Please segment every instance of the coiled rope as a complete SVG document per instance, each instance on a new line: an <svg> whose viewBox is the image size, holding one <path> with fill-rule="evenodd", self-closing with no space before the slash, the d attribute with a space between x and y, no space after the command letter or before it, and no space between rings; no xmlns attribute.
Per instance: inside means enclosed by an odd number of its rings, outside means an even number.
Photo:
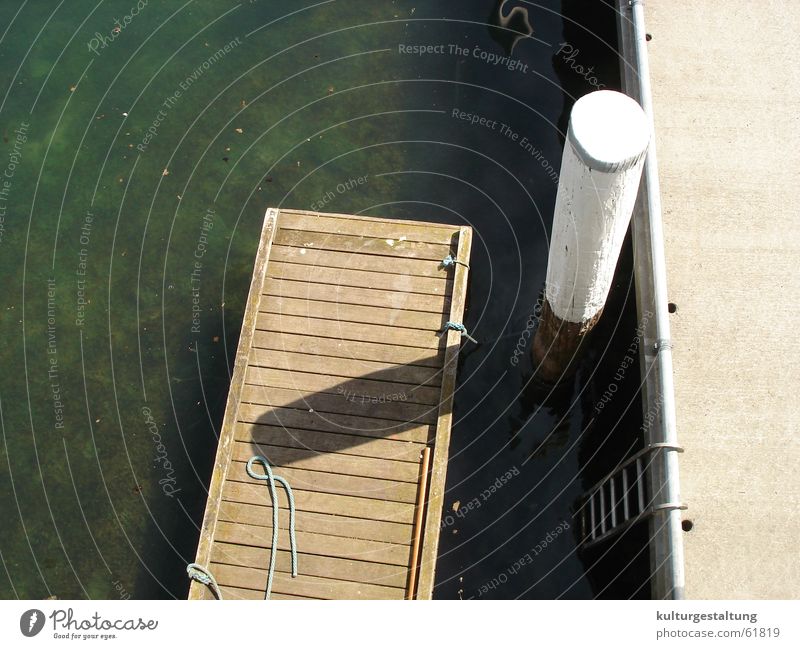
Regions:
<svg viewBox="0 0 800 649"><path fill-rule="evenodd" d="M272 541L265 599L270 598L273 583L278 547L279 505L275 483L280 483L286 491L289 507L289 527L291 558L291 571L292 577L297 577L298 571L297 547L295 532L295 503L291 487L284 478L273 474L271 466L266 458L257 455L248 460L246 470L249 476L254 479L267 481L272 505ZM223 599L218 583L209 569L196 563L191 563L186 568L189 578L205 585L210 588L218 600ZM265 473L256 473L252 467L257 461L264 466Z"/></svg>
<svg viewBox="0 0 800 649"><path fill-rule="evenodd" d="M292 577L297 577L297 558L295 528L295 503L291 487L284 478L274 475L267 459L257 455L248 460L246 467L248 475L254 479L267 481L272 502L273 516L271 552L265 599L269 599L271 593L277 556L278 542L279 506L275 483L280 483L285 489L289 505L289 530L291 557ZM261 474L254 471L252 465L259 461L264 467L265 473Z"/></svg>

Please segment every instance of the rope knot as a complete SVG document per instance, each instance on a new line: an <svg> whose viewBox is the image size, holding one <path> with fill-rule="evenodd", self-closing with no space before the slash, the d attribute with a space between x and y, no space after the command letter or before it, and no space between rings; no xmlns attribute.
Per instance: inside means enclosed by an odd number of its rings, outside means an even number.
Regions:
<svg viewBox="0 0 800 649"><path fill-rule="evenodd" d="M471 337L467 331L466 327L461 323L449 321L445 323L442 333L443 333L449 330L453 330L461 332L462 336L466 337L466 338L474 343L478 344L478 341Z"/></svg>
<svg viewBox="0 0 800 649"><path fill-rule="evenodd" d="M447 268L459 264L463 266L469 270L469 265L466 263L454 258L452 255L448 254L442 261L441 264L443 268Z"/></svg>
<svg viewBox="0 0 800 649"><path fill-rule="evenodd" d="M213 575L207 568L196 563L192 563L187 565L186 571L189 578L211 588L211 589L219 601L223 599L218 585Z"/></svg>

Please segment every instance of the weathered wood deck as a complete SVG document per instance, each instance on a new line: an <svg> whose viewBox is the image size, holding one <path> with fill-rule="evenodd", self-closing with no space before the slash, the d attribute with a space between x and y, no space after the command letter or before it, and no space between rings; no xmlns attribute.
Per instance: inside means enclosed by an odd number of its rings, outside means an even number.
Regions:
<svg viewBox="0 0 800 649"><path fill-rule="evenodd" d="M452 398L461 333L454 331L441 332L446 321L462 321L468 270L461 264L444 268L441 262L448 255L467 263L470 254L471 228L270 208L266 214L241 335L196 560L215 574L224 598L264 598L272 534L272 509L266 483L250 479L244 465L255 454L263 455L291 485L296 499L299 576L291 578L286 495L280 488L280 539L272 598L399 599L405 598L415 553L419 563L415 596L425 600L432 593L450 434ZM419 498L424 448L431 448L428 493ZM424 503L418 554L413 551L417 503ZM193 581L189 595L191 599L213 598L207 587Z"/></svg>

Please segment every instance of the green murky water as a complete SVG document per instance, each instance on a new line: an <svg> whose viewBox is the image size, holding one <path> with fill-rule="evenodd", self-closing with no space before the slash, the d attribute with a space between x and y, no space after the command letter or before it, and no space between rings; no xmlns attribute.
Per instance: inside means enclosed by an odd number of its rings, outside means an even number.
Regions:
<svg viewBox="0 0 800 649"><path fill-rule="evenodd" d="M544 279L548 232L567 111L574 97L593 88L573 67L583 57L597 69L595 82L613 86L617 73L607 21L593 33L562 17L583 12L571 2L527 3L534 36L511 45L506 33L489 27L497 2L340 1L293 3L225 0L68 2L6 0L0 6L0 125L4 137L0 162L0 269L2 288L0 499L4 520L0 541L0 597L184 597L186 562L192 561L258 237L267 205L468 223L476 228L468 326L480 340L496 341L463 360L448 502L477 493L497 476L527 464L527 472L461 527L459 539L443 534L439 597L469 596L568 516L579 491L577 445L554 443L556 451L530 461L537 437L519 444L522 372L508 362L517 341L506 334L523 329ZM497 592L499 596L590 596L593 592L570 535L564 535L547 564L558 566L557 578L542 567ZM582 41L583 53L567 65L558 51L564 36ZM558 429L582 430L581 399ZM630 282L621 283L618 312L630 313ZM542 482L539 477L560 461L563 477ZM552 415L543 412L534 428L554 431ZM423 55L406 49L406 44L436 46ZM484 404L479 416L470 411L476 401Z"/></svg>

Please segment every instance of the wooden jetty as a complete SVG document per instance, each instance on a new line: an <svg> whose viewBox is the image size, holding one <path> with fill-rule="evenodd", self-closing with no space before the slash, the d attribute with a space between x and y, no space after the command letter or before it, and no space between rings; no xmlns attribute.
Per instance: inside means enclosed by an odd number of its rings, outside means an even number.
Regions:
<svg viewBox="0 0 800 649"><path fill-rule="evenodd" d="M296 503L296 527L299 575L291 577L286 493L279 488L279 540L272 592L273 599L429 599L432 592L443 501L460 331L443 329L447 322L462 322L472 233L468 227L269 208L263 226L195 562L214 573L224 599L260 599L265 594L272 539L272 507L267 485L248 476L245 462L256 454L268 458L275 473L290 482ZM193 581L189 599L214 598L207 586ZM442 264L448 255L462 263Z"/></svg>

